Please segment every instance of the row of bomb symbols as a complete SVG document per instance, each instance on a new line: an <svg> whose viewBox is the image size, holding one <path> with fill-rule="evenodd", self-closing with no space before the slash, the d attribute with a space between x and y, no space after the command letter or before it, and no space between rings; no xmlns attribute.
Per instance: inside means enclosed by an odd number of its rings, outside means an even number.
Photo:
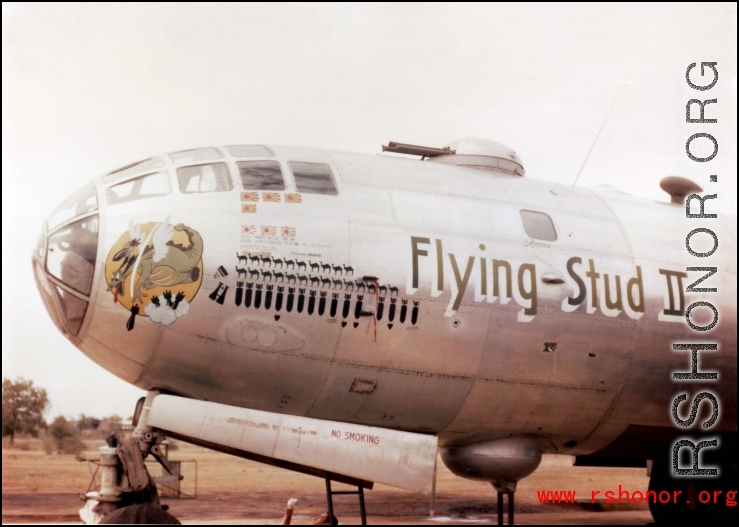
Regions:
<svg viewBox="0 0 739 527"><path fill-rule="evenodd" d="M374 293L375 285L361 280L355 280L335 279L305 274L273 271L261 269L243 268L235 266L238 279L244 278L245 279L268 281L275 283L278 282L285 284L302 285L326 289L343 290L355 292L370 293ZM380 294L389 294L397 296L399 292L398 288L391 286L379 286Z"/></svg>
<svg viewBox="0 0 739 527"><path fill-rule="evenodd" d="M316 314L320 317L326 314L333 320L339 313L343 319L342 326L346 326L348 318L353 314L354 318L375 316L379 322L384 318L386 302L388 304L387 315L388 327L392 329L397 313L397 296L386 297L385 295L378 297L376 313L364 311L364 294L358 294L352 311L353 293L342 293L282 285L237 281L234 296L235 306L256 309L275 310L275 320L279 320L281 310L290 313L294 310L298 313ZM210 294L209 298L222 306L225 303L230 287L221 282ZM408 299L401 299L398 321L402 324L406 322L409 310ZM417 325L420 301L413 301L410 316L411 325ZM354 328L358 327L359 323L354 321Z"/></svg>
<svg viewBox="0 0 739 527"><path fill-rule="evenodd" d="M365 316L375 316L378 321L386 315L389 329L393 327L397 312L399 323L405 323L410 310L410 323L415 326L418 320L419 302L414 300L409 308L407 299L402 299L398 310L399 288L392 286L380 285L367 280L348 280L303 273L309 266L312 271L349 275L354 275L354 268L345 265L339 266L328 264L249 254L244 255L236 253L239 265L235 265L236 283L234 298L235 306L269 310L273 307L279 313L284 308L287 313L295 310L299 313L305 312L309 315L316 313L320 316L327 314L333 320L340 311L343 319L350 318L353 293L358 293L353 312L355 320ZM224 305L230 286L219 281L218 287L210 294L211 300ZM367 293L377 294L377 313L363 311L364 297ZM219 266L216 278L229 275L224 266ZM336 291L343 291L343 296ZM344 319L342 326L347 325Z"/></svg>
<svg viewBox="0 0 739 527"><path fill-rule="evenodd" d="M302 261L297 259L277 258L269 256L236 253L239 265L246 265L260 267L260 268L269 267L275 270L278 266L284 270L289 269L307 271L310 266L310 273L324 273L336 275L354 275L354 271L353 267L344 265L334 265L320 261L316 263L310 260L306 261Z"/></svg>
<svg viewBox="0 0 739 527"><path fill-rule="evenodd" d="M388 313L388 327L392 329L392 324L395 318L397 306L397 298L393 297L390 297ZM401 299L401 304L399 317L399 321L402 325L406 322L408 310L408 299ZM418 320L420 301L412 300L411 320L410 321L412 326L416 325ZM385 302L385 297L381 296L378 300L378 304L376 317L378 321L382 320L384 314Z"/></svg>

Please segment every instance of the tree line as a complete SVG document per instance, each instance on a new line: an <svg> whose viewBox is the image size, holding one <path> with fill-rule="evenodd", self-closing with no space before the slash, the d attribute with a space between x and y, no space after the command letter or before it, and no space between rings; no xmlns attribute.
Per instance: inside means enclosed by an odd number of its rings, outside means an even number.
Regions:
<svg viewBox="0 0 739 527"><path fill-rule="evenodd" d="M68 419L60 414L48 424L43 416L49 408L50 402L46 390L35 386L33 381L18 378L14 381L3 377L2 390L2 438L9 437L9 447L14 448L16 436L30 436L36 438L41 432L44 448L48 452L76 454L86 449L82 437L93 439L103 438L109 434L120 429L123 422L122 418L116 415L103 418L98 418L82 414L76 419Z"/></svg>

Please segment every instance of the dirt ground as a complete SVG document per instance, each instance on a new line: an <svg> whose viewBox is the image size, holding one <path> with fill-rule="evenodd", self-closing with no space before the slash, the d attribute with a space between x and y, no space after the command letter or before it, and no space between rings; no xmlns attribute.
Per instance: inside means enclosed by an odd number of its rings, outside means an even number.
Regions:
<svg viewBox="0 0 739 527"><path fill-rule="evenodd" d="M196 499L163 499L170 507L170 512L184 523L279 524L287 499L298 498L292 524L311 524L313 518L326 511L325 483L322 479L294 473L185 444L179 442L179 449L170 453L170 459L183 461L182 472L185 477L180 490ZM520 482L515 496L517 524L644 524L653 521L645 504L606 505L601 497L608 490L618 491L619 484L625 489L646 491L648 483L645 469L607 469L572 466L568 456L545 456L539 469L531 476ZM88 490L94 465L70 455L46 455L37 440L19 440L13 450L4 444L2 454L2 523L81 523L77 511L83 505L77 495ZM439 459L434 516L429 516L430 497L379 485L364 492L369 524L457 524L497 522L496 494L489 485L459 478L450 473ZM359 524L359 506L356 496L336 496L334 500L335 513L342 524ZM542 490L576 490L579 504L540 504L536 493ZM97 458L97 444L88 443L87 458ZM593 490L602 491L595 504L590 502ZM148 464L153 475L159 475L161 467Z"/></svg>

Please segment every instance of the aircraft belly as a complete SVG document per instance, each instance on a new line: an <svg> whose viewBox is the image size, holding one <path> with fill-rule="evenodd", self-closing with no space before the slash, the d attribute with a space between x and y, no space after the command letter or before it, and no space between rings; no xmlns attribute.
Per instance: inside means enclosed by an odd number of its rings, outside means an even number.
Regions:
<svg viewBox="0 0 739 527"><path fill-rule="evenodd" d="M549 443L548 451L557 451L565 443L583 441L601 424L622 387L624 373L629 363L634 328L628 323L610 322L600 323L597 341L591 338L592 322L588 317L559 316L553 309L537 315L536 319L525 325L515 322L515 310L498 307L490 312L490 326L483 358L469 397L455 419L444 431L441 437L443 444L473 438L488 439L512 434L544 437ZM544 352L545 343L556 343L556 352Z"/></svg>
<svg viewBox="0 0 739 527"><path fill-rule="evenodd" d="M159 350L147 369L144 382L150 383L149 388L156 387L189 397L254 409L297 415L304 415L319 391L329 367L327 362L308 359L295 354L247 349L195 335L169 330L163 336Z"/></svg>

